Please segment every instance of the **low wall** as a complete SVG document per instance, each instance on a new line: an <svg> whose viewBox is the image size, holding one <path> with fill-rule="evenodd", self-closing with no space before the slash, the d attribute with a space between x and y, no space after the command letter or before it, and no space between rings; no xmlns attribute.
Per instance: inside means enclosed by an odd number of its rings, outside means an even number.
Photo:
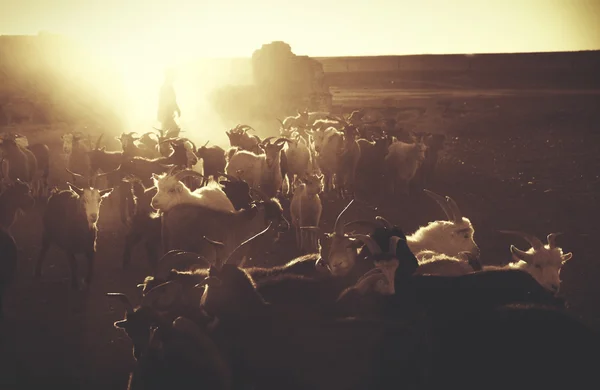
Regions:
<svg viewBox="0 0 600 390"><path fill-rule="evenodd" d="M326 73L353 72L410 71L502 71L529 70L567 70L588 71L600 69L600 51L587 51L583 52L532 53L498 54L454 55L424 55L402 56L354 57L316 57L322 63Z"/></svg>

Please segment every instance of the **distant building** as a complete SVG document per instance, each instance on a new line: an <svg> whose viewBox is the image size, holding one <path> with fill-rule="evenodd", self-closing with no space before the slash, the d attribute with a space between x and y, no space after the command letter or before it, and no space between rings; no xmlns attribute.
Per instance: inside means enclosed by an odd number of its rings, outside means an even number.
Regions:
<svg viewBox="0 0 600 390"><path fill-rule="evenodd" d="M253 73L255 85L285 114L293 113L297 110L307 108L311 110L330 110L332 97L328 87L325 83L325 75L322 64L318 61L307 56L298 56L293 53L290 46L286 42L277 41L264 45L253 53L252 58Z"/></svg>

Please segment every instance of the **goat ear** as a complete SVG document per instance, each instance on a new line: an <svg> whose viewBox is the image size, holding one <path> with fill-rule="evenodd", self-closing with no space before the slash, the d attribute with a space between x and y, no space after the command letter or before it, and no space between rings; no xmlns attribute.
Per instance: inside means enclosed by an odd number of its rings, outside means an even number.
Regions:
<svg viewBox="0 0 600 390"><path fill-rule="evenodd" d="M572 253L570 252L565 254L564 253L561 257L563 262L564 263L572 259Z"/></svg>
<svg viewBox="0 0 600 390"><path fill-rule="evenodd" d="M109 196L112 193L113 189L114 188L110 188L108 189L104 189L99 191L101 198L105 198Z"/></svg>
<svg viewBox="0 0 600 390"><path fill-rule="evenodd" d="M121 136L115 136L114 139L121 141Z"/></svg>

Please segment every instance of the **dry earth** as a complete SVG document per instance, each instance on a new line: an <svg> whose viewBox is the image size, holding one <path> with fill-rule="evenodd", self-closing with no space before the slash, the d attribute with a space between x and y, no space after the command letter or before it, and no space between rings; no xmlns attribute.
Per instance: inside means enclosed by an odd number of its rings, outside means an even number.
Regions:
<svg viewBox="0 0 600 390"><path fill-rule="evenodd" d="M551 232L564 232L558 244L575 254L562 273L563 290L574 313L600 329L600 261L594 246L600 234L597 207L600 197L600 135L598 131L600 99L599 92L556 91L434 91L420 92L363 89L335 91L335 101L345 107L392 105L427 108L423 117L407 119L406 128L447 133L447 148L441 158L438 181L431 188L437 192L453 196L476 228L476 239L482 250L484 262L492 265L509 261L509 245L513 243L524 250L528 247L521 239L496 233L500 229L521 229L544 237ZM124 317L123 306L104 297L105 292L124 292L138 300L136 286L148 271L142 248L135 250L132 270L126 272L120 268L124 228L120 223L116 211L116 202L108 199L102 207L95 280L88 295L69 291L67 262L64 254L54 247L50 252L45 265L42 283L32 281L33 260L39 251L41 206L24 216L12 229L20 249L18 276L6 299L7 320L0 330L0 389L24 389L44 387L58 389L124 389L132 362L131 345L125 335L112 327L113 322ZM412 199L363 199L350 210L351 217L369 217L380 213L409 231L444 215L435 203L421 194L414 194ZM60 131L51 129L35 132L22 129L32 142L45 141L54 152L52 182L64 188L64 164L60 159ZM282 238L266 261L272 265L294 257L292 233ZM326 200L322 226L329 230L345 202ZM449 108L443 111L441 101Z"/></svg>

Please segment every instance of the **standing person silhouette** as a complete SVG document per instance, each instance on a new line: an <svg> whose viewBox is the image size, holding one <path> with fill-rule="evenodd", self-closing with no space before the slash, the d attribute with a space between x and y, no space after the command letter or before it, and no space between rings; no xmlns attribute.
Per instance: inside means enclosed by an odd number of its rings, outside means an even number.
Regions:
<svg viewBox="0 0 600 390"><path fill-rule="evenodd" d="M174 118L176 112L179 119L181 112L176 100L176 95L173 87L173 83L175 79L175 73L173 69L166 69L164 82L160 89L159 96L157 119L161 125L161 129L166 132L166 137L178 137L179 135L180 129Z"/></svg>

